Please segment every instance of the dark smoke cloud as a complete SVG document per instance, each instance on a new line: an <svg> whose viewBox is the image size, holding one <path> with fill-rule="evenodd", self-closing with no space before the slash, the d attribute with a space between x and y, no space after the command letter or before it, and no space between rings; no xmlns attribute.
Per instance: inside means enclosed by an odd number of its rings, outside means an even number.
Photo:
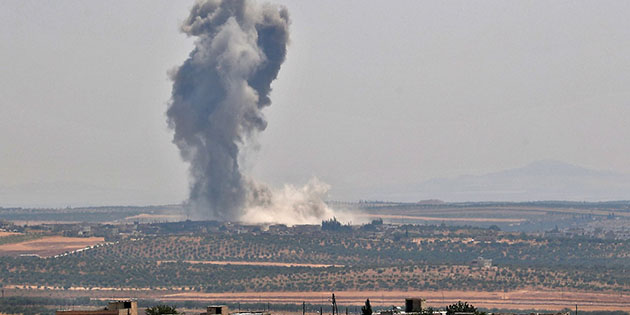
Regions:
<svg viewBox="0 0 630 315"><path fill-rule="evenodd" d="M246 205L252 202L247 200L258 191L242 173L239 167L239 151L259 132L266 128L267 123L261 109L271 104L269 96L271 83L276 77L285 57L289 34L288 28L289 22L288 12L284 7L266 4L261 5L245 0L208 0L195 3L189 16L180 29L188 35L197 37L194 49L187 60L172 74L173 86L172 95L167 112L169 126L174 130L173 142L177 145L184 160L190 163L191 188L187 205L193 218L231 220L240 218Z"/></svg>

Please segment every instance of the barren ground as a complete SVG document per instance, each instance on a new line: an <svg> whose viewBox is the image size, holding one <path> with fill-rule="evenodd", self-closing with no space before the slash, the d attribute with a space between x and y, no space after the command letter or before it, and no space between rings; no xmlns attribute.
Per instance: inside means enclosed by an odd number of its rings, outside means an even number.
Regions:
<svg viewBox="0 0 630 315"><path fill-rule="evenodd" d="M6 244L0 245L0 256L38 255L42 257L47 257L82 248L104 242L104 238L98 237L81 238L75 237L50 236L18 243Z"/></svg>
<svg viewBox="0 0 630 315"><path fill-rule="evenodd" d="M142 220L146 221L150 220L155 221L177 221L186 220L185 216L184 216L177 214L171 215L173 214L154 214L142 213L137 215L126 217L124 219L129 221L132 220Z"/></svg>
<svg viewBox="0 0 630 315"><path fill-rule="evenodd" d="M4 237L14 235L18 235L22 233L12 232L4 231L0 231L0 237Z"/></svg>

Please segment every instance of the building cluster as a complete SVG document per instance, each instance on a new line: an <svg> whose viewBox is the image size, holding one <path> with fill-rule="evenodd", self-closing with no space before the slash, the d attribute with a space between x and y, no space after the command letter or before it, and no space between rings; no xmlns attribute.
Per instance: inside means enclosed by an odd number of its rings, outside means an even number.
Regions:
<svg viewBox="0 0 630 315"><path fill-rule="evenodd" d="M480 257L477 258L472 260L470 265L472 266L470 267L477 267L485 269L490 268L492 267L492 263L493 263L492 259L487 259L480 256Z"/></svg>
<svg viewBox="0 0 630 315"><path fill-rule="evenodd" d="M628 223L628 219L622 218L612 213L605 218L596 217L579 226L575 226L564 228L557 228L544 232L544 237L555 238L571 238L584 237L614 240L630 240L630 226Z"/></svg>
<svg viewBox="0 0 630 315"><path fill-rule="evenodd" d="M110 301L105 308L86 310L60 310L56 311L56 315L138 315L138 305L136 300L119 300L115 301ZM394 308L373 313L376 315L421 315L425 314L425 300L420 298L406 298L404 308L398 307ZM226 305L211 305L206 307L206 312L199 313L199 315L271 315L271 311L241 311L231 312ZM488 313L491 315L571 315L570 312L560 312L556 313L525 313L521 314L515 313ZM445 315L448 313L444 310L433 310L433 315ZM455 312L454 315L473 315L476 313L470 312ZM333 307L333 315L336 308L336 303ZM320 308L319 315L323 315L323 312ZM303 307L303 315L305 310ZM145 312L141 311L141 315Z"/></svg>
<svg viewBox="0 0 630 315"><path fill-rule="evenodd" d="M106 307L104 308L93 310L60 310L56 311L56 315L138 315L138 308L137 301L133 300L121 300L117 301L110 301Z"/></svg>
<svg viewBox="0 0 630 315"><path fill-rule="evenodd" d="M268 311L250 311L240 312L242 311L234 312L230 312L228 307L224 305L211 305L207 307L206 312L203 312L199 314L202 315L270 315L272 314Z"/></svg>
<svg viewBox="0 0 630 315"><path fill-rule="evenodd" d="M56 315L138 315L138 304L136 300L118 300L114 301L110 301L105 308L77 310L60 310L56 311ZM270 311L260 311L230 312L228 307L224 305L211 305L207 307L206 311L199 314L200 315L271 315ZM141 315L143 315L145 311L141 310Z"/></svg>
<svg viewBox="0 0 630 315"><path fill-rule="evenodd" d="M393 315L397 314L406 315L421 315L422 313L424 300L419 298L406 298L405 301L404 309L398 307L394 307L389 310L384 310L377 313L377 314L382 315ZM434 315L446 315L446 313L441 311L434 311Z"/></svg>

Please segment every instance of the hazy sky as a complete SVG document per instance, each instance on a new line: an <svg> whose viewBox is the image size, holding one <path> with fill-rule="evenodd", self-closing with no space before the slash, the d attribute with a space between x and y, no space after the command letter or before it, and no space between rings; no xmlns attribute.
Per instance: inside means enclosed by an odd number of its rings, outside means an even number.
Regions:
<svg viewBox="0 0 630 315"><path fill-rule="evenodd" d="M630 1L283 1L291 14L291 44L272 94L272 106L266 110L268 129L260 135L260 151L250 153L244 165L252 175L275 186L287 183L302 184L314 175L332 185L330 199L372 199L374 191L397 185L418 183L431 178L483 173L521 166L538 159L556 159L587 167L630 173L630 88ZM164 115L171 87L167 72L185 60L193 41L177 30L192 4L185 1L4 1L0 2L0 205L49 205L175 203L185 199L187 192L186 165L180 160Z"/></svg>

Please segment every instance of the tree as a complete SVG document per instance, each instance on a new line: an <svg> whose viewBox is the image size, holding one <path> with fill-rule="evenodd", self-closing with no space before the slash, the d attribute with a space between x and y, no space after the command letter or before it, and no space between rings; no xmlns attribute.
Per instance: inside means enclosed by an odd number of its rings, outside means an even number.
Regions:
<svg viewBox="0 0 630 315"><path fill-rule="evenodd" d="M485 315L485 312L479 312L473 305L469 304L466 302L458 301L457 303L450 305L446 307L446 314L449 315L455 315L455 313L461 313L459 312L469 313L473 313L476 315Z"/></svg>
<svg viewBox="0 0 630 315"><path fill-rule="evenodd" d="M165 305L156 305L154 306L146 309L146 311L145 311L147 315L156 315L175 314L181 314L177 311L175 306Z"/></svg>
<svg viewBox="0 0 630 315"><path fill-rule="evenodd" d="M343 232L347 232L352 231L352 227L348 224L344 225L336 219L336 217L331 218L333 219L326 220L322 220L322 230L324 231Z"/></svg>
<svg viewBox="0 0 630 315"><path fill-rule="evenodd" d="M361 307L361 314L364 315L372 315L373 312L372 311L371 305L369 299L367 299L364 306Z"/></svg>

